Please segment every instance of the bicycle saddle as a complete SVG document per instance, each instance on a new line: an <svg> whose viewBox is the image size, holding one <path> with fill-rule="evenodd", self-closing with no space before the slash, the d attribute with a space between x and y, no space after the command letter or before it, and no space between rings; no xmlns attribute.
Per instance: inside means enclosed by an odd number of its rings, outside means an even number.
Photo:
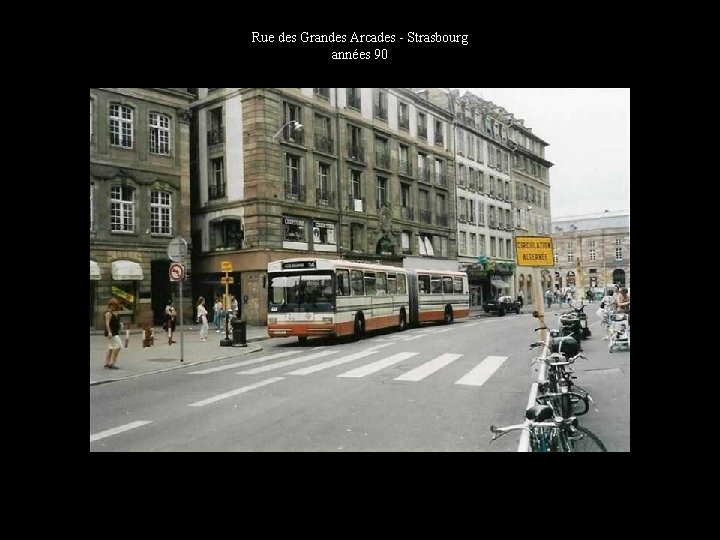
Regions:
<svg viewBox="0 0 720 540"><path fill-rule="evenodd" d="M547 405L541 405L537 404L527 409L525 415L528 420L540 422L553 418L553 411L551 406Z"/></svg>

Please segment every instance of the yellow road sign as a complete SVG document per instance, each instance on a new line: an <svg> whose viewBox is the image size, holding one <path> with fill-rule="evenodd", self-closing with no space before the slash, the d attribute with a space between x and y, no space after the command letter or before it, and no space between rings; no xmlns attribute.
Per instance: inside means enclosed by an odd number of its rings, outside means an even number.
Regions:
<svg viewBox="0 0 720 540"><path fill-rule="evenodd" d="M233 270L232 263L229 261L222 261L221 264L221 271L224 272L232 272Z"/></svg>
<svg viewBox="0 0 720 540"><path fill-rule="evenodd" d="M554 266L554 255L551 237L537 236L517 236L515 241L516 253L516 264L519 266Z"/></svg>
<svg viewBox="0 0 720 540"><path fill-rule="evenodd" d="M221 283L224 284L234 284L234 277L221 277Z"/></svg>

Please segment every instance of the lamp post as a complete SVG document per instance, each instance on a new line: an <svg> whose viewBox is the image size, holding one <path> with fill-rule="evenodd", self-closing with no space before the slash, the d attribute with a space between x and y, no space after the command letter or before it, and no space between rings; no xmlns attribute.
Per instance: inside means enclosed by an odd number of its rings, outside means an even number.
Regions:
<svg viewBox="0 0 720 540"><path fill-rule="evenodd" d="M295 120L292 120L287 122L282 126L280 128L273 136L273 142L285 128L289 126L294 130L299 130L304 128L304 126L300 123Z"/></svg>

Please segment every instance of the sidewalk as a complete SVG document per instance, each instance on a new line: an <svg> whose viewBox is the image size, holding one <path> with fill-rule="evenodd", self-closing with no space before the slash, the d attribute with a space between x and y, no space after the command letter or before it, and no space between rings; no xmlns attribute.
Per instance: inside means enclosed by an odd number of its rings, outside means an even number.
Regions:
<svg viewBox="0 0 720 540"><path fill-rule="evenodd" d="M167 333L160 327L155 327L155 340L153 346L142 348L142 329L130 330L128 346L121 349L116 365L120 369L112 370L103 368L107 349L107 339L101 330L90 330L90 386L183 367L184 366L241 356L262 350L261 340L268 339L266 326L246 326L246 346L221 347L219 343L225 337L225 333L217 333L212 324L206 342L201 342L199 336L199 325L185 326L183 333L183 362L180 362L180 330L178 325L173 337L176 342L168 346ZM125 346L125 333L120 337Z"/></svg>

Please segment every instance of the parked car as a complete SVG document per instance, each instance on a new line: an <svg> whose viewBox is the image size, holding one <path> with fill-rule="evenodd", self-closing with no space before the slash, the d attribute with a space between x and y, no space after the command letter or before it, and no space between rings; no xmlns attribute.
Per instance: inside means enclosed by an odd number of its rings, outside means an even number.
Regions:
<svg viewBox="0 0 720 540"><path fill-rule="evenodd" d="M499 316L503 316L508 312L514 312L518 314L521 312L521 304L510 296L500 296L497 298L489 301L483 304L483 308L486 313L491 312L496 312Z"/></svg>

